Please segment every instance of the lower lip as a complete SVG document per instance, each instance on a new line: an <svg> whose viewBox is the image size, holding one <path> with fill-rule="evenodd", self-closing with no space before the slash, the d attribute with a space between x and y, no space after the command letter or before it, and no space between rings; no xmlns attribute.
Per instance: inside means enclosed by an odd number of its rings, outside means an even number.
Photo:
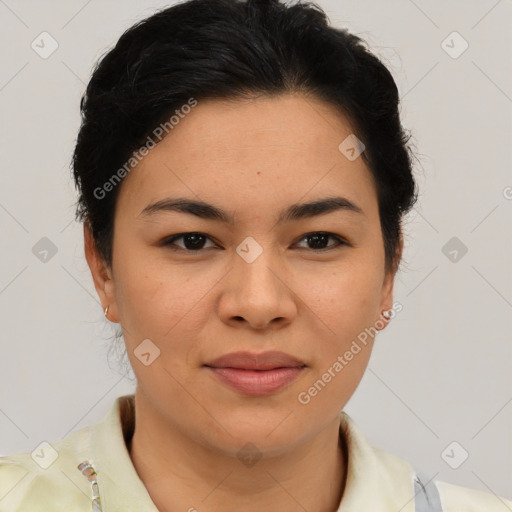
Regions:
<svg viewBox="0 0 512 512"><path fill-rule="evenodd" d="M208 367L220 380L232 388L247 395L254 396L263 396L272 394L277 392L289 384L297 378L305 367L288 367L262 371L231 368L220 368Z"/></svg>

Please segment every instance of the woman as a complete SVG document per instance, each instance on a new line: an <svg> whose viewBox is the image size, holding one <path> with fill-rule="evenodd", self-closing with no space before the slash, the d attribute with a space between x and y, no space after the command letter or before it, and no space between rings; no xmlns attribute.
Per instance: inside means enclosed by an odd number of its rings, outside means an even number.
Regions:
<svg viewBox="0 0 512 512"><path fill-rule="evenodd" d="M354 34L328 26L325 14L315 5L285 6L277 1L191 0L159 12L128 30L95 69L81 104L83 118L73 158L74 175L79 193L77 218L84 222L85 255L107 319L120 324L137 385L135 394L118 398L104 420L33 452L0 458L0 511L190 511L272 510L330 512L342 511L512 510L512 503L493 494L422 478L408 462L370 446L344 409L366 370L376 334L402 309L393 299L393 283L402 253L402 220L416 200L411 154L399 119L397 88L390 73Z"/></svg>

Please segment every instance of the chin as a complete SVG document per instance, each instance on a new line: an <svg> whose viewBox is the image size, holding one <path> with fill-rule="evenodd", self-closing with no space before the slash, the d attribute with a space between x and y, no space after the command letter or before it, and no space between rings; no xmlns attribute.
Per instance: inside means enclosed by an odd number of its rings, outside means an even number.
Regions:
<svg viewBox="0 0 512 512"><path fill-rule="evenodd" d="M278 456L291 449L303 439L308 437L307 426L302 421L298 423L294 415L290 414L291 408L280 408L274 411L263 411L262 408L251 407L228 412L220 413L219 417L223 418L221 427L217 425L215 440L211 439L211 431L205 433L219 448L233 456L237 456L240 449L247 445L251 445L246 448L251 450L251 446L265 454L265 457Z"/></svg>

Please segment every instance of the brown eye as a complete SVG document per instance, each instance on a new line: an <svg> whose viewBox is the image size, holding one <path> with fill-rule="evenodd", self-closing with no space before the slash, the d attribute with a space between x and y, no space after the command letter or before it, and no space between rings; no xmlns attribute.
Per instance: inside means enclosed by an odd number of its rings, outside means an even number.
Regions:
<svg viewBox="0 0 512 512"><path fill-rule="evenodd" d="M213 246L205 247L206 243L212 239L203 233L197 232L190 232L177 234L167 238L161 245L168 247L172 250L198 253L205 249L217 247L212 241ZM305 241L308 249L318 252L328 251L344 245L350 245L339 236L326 232L313 232L307 234L302 237L299 243ZM178 240L182 240L181 245L174 243ZM329 244L330 239L334 240L335 244Z"/></svg>
<svg viewBox="0 0 512 512"><path fill-rule="evenodd" d="M306 240L306 244L307 243L310 249L321 252L322 251L330 250L343 245L348 245L342 238L338 236L331 233L325 232L313 232L315 233L310 233L304 236L300 241ZM330 238L334 239L337 242L333 245L327 245Z"/></svg>
<svg viewBox="0 0 512 512"><path fill-rule="evenodd" d="M188 233L184 233L178 234L166 239L163 245L169 247L174 250L182 250L192 252L197 252L203 250L206 241L210 240L208 236L202 233L196 232L192 232ZM183 238L183 246L179 246L174 243L175 241ZM170 247L174 245L177 247Z"/></svg>

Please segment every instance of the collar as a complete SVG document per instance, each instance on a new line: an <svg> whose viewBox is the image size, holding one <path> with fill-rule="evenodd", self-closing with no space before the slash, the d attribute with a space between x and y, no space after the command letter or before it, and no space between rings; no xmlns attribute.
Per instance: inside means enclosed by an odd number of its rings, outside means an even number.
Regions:
<svg viewBox="0 0 512 512"><path fill-rule="evenodd" d="M134 394L121 396L117 398L111 408L102 420L91 428L90 448L92 456L89 460L96 471L102 512L112 512L116 511L135 512L142 510L146 512L159 512L135 469L127 447L127 443L133 434L135 423L135 409Z"/></svg>
<svg viewBox="0 0 512 512"><path fill-rule="evenodd" d="M348 453L348 464L347 479L343 496L338 512L358 512L368 510L375 512L386 512L390 510L413 511L413 486L414 470L405 460L370 445L351 417L343 410L340 414L340 435L344 436ZM101 421L90 428L90 461L96 472L102 511L107 512L121 511L126 512L159 512L137 473L130 457L127 445L133 433L135 421L135 411L134 394L118 397L109 411Z"/></svg>

